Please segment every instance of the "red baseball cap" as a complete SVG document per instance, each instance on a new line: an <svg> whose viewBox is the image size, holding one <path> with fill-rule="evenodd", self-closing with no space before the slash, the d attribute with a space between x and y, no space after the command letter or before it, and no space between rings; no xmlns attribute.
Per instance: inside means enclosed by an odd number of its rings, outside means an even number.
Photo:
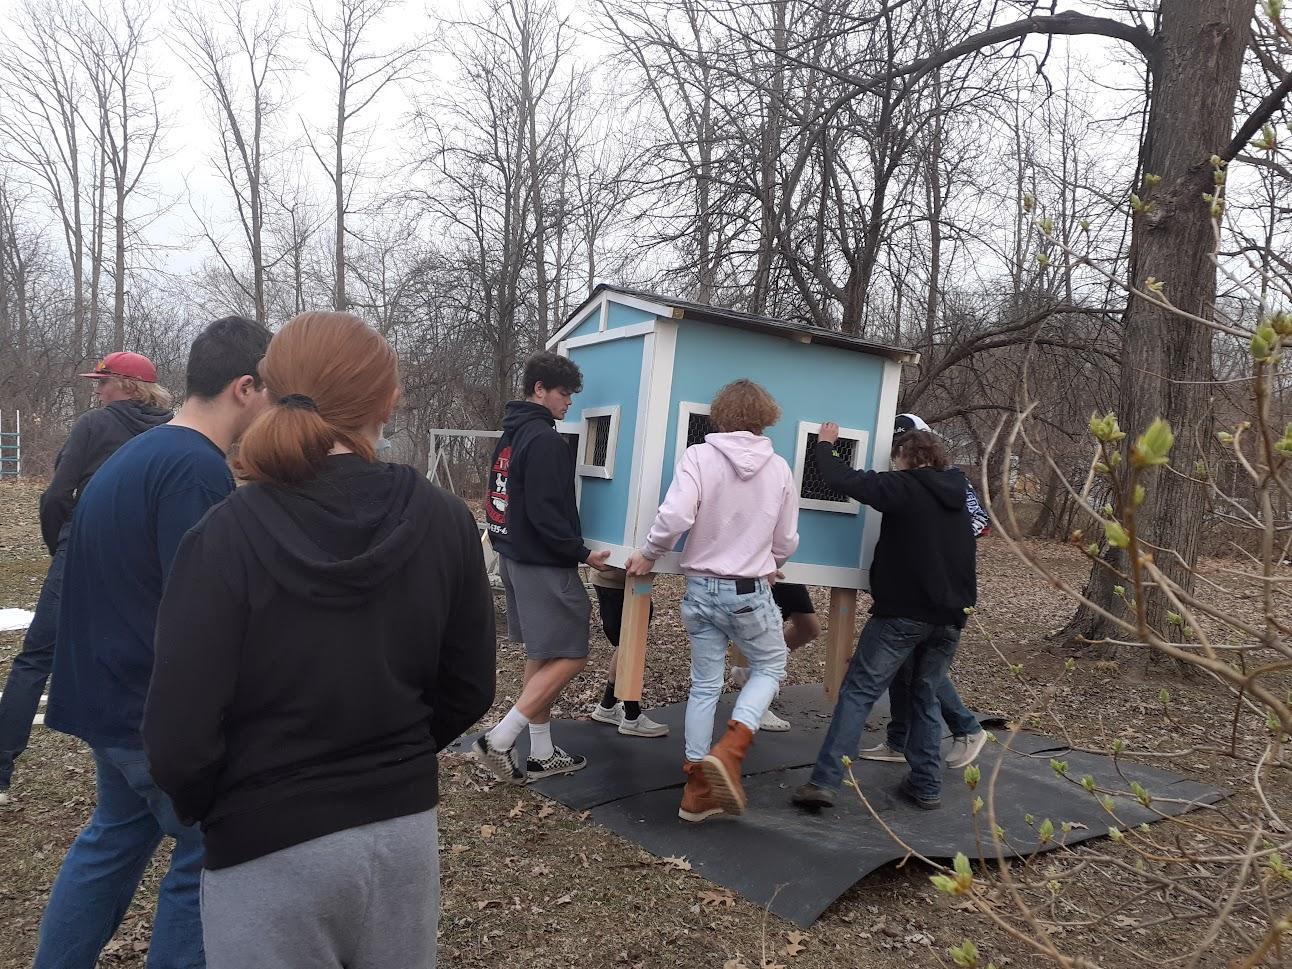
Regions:
<svg viewBox="0 0 1292 969"><path fill-rule="evenodd" d="M80 374L79 376L92 379L125 378L147 383L155 383L157 379L156 369L152 362L141 354L125 351L109 353L98 363L93 372Z"/></svg>

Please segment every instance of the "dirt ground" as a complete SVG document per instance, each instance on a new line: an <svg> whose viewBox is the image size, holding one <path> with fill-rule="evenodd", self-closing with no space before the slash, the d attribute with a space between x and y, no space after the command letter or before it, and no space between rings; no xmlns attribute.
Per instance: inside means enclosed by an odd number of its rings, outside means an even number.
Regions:
<svg viewBox="0 0 1292 969"><path fill-rule="evenodd" d="M667 965L721 969L951 966L947 948L969 937L999 967L1046 965L979 915L936 895L920 862L883 868L849 891L806 933L675 864L663 864L579 814L532 794L496 785L459 756L442 760L441 851L443 870L440 958L445 967L653 967ZM980 542L980 618L994 645L976 628L968 629L956 662L956 680L970 707L1018 719L1030 708L1037 690L1050 690L1051 708L1075 743L1104 751L1119 737L1131 748L1184 750L1228 733L1233 704L1206 680L1171 680L1170 713L1164 717L1157 683L1111 664L1082 661L1069 673L1044 638L1071 614L1065 598L1022 567L996 538ZM37 727L31 748L17 765L13 804L0 811L0 969L29 966L42 907L65 850L93 807L93 771L86 749L71 739ZM1108 946L1075 919L1060 940L1066 951L1107 967L1142 965L1132 948L1163 965L1198 938L1198 923L1162 921L1165 905L1150 892L1119 909L1124 941ZM33 607L46 563L35 522L37 491L32 485L0 485L0 606ZM648 662L646 706L683 700L688 687L688 650L677 612L678 582L662 580ZM143 966L163 850L100 965ZM1246 767L1232 760L1197 751L1155 763L1194 779L1242 792ZM597 634L591 666L555 714L579 715L599 696L608 645ZM522 658L512 645L500 642L497 716L516 698ZM791 658L789 683L821 680L824 653L819 643ZM1036 550L1078 585L1086 572L1082 557L1071 549L1047 544ZM1081 889L1086 853L1114 850L1105 841L1051 856L1047 864L1070 871ZM1276 811L1292 807L1288 770L1281 770L1267 793ZM1228 965L1233 938L1223 935L1201 966ZM20 634L0 633L0 672L20 644ZM1028 724L1053 736L1061 731L1049 715ZM1240 792L1227 805L1237 815L1252 808ZM1236 914L1234 920L1259 935L1259 922ZM1093 881L1083 887L1091 898L1106 890ZM1023 665L1020 677L1004 661ZM1255 737L1239 737L1254 751Z"/></svg>

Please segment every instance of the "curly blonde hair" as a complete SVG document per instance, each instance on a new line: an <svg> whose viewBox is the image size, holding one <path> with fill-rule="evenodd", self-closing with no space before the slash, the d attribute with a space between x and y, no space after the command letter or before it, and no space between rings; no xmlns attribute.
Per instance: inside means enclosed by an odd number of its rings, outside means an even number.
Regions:
<svg viewBox="0 0 1292 969"><path fill-rule="evenodd" d="M762 387L753 381L742 378L729 383L720 390L711 403L710 419L720 432L747 431L760 435L766 428L775 424L781 416L781 409L773 397Z"/></svg>
<svg viewBox="0 0 1292 969"><path fill-rule="evenodd" d="M111 378L119 385L129 398L137 403L162 410L169 410L172 406L172 397L168 390L157 383L151 383L123 377Z"/></svg>

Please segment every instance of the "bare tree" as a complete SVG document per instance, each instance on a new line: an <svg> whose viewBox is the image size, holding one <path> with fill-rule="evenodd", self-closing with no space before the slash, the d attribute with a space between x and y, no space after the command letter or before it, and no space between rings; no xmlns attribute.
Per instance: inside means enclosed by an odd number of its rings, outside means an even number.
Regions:
<svg viewBox="0 0 1292 969"><path fill-rule="evenodd" d="M219 153L213 161L230 194L251 265L251 278L248 282L209 226L203 230L228 274L252 303L257 320L267 321L267 261L264 242L268 178L273 151L269 131L284 105L283 76L291 67L286 50L287 30L278 4L260 5L243 0L219 0L210 6L184 8L176 18L176 46L209 96L219 137Z"/></svg>
<svg viewBox="0 0 1292 969"><path fill-rule="evenodd" d="M350 214L353 192L362 169L363 153L347 159L347 144L364 132L354 129L354 123L378 98L389 85L411 74L428 45L422 39L391 45L374 44L374 34L380 33L390 16L402 10L402 0L311 0L307 20L307 38L311 50L326 61L336 80L333 124L327 135L331 150L326 157L311 137L310 148L332 184L334 205L335 273L332 304L336 310L346 310L346 217Z"/></svg>
<svg viewBox="0 0 1292 969"><path fill-rule="evenodd" d="M76 54L84 64L96 111L93 127L102 157L111 175L114 289L112 350L123 350L125 339L127 248L130 218L127 209L158 149L164 123L158 102L156 82L146 57L146 48L152 39L149 29L153 11L146 5L132 6L130 0L120 0L118 7L89 10L74 39Z"/></svg>

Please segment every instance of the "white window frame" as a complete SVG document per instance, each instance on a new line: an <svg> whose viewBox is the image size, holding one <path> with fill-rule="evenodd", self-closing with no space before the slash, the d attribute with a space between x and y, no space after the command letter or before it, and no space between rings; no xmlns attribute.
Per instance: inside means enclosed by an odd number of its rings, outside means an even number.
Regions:
<svg viewBox="0 0 1292 969"><path fill-rule="evenodd" d="M689 421L691 415L695 414L710 416L711 412L711 405L707 403L683 401L678 404L678 418L676 430L675 457L675 466L680 464L687 448Z"/></svg>
<svg viewBox="0 0 1292 969"><path fill-rule="evenodd" d="M799 422L798 427L794 473L795 493L799 495L799 509L806 509L856 515L860 513L861 504L850 497L844 501L831 501L801 497L807 457L806 450L809 434L819 434L822 424L815 422ZM855 471L864 468L865 457L869 443L869 433L865 430L841 427L839 437L857 441L853 451L852 466Z"/></svg>
<svg viewBox="0 0 1292 969"><path fill-rule="evenodd" d="M579 460L576 466L576 474L585 477L607 479L613 478L620 422L620 407L616 405L608 407L588 408L581 412ZM608 416L609 420L606 461L604 466L584 463L587 443L591 440L590 419Z"/></svg>

